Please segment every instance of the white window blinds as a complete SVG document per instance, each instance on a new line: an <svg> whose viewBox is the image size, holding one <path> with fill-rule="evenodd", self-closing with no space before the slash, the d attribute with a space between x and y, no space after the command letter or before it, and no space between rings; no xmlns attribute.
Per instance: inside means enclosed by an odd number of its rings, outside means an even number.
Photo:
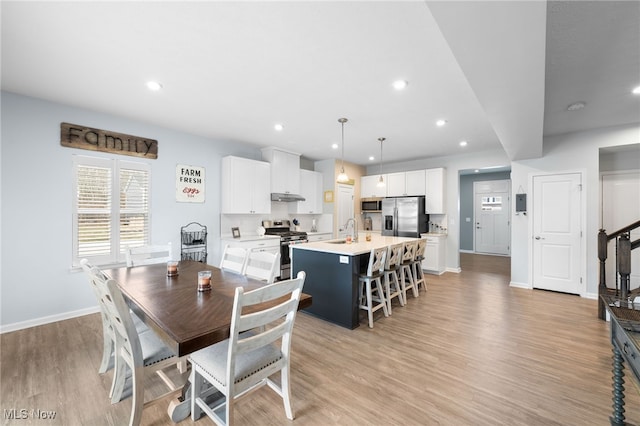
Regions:
<svg viewBox="0 0 640 426"><path fill-rule="evenodd" d="M142 246L150 243L150 168L148 164L111 159L107 159L79 156L74 156L74 178L73 263L76 267L82 258L87 258L96 264L109 264L124 261L124 251L127 246Z"/></svg>

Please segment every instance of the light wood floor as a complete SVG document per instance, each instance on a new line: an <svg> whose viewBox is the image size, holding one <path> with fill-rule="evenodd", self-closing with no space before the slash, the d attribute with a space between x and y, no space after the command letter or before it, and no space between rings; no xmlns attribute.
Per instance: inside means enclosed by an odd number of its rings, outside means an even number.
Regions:
<svg viewBox="0 0 640 426"><path fill-rule="evenodd" d="M394 307L392 316L384 318L380 312L373 330L364 325L355 330L346 330L301 313L297 317L293 341L292 370L293 403L298 425L607 425L611 409L611 352L607 324L596 318L596 301L568 295L509 287L509 258L462 254L460 274L428 275L428 292L409 300L408 307ZM93 315L1 335L0 365L2 424L93 425L125 425L129 418L130 398L112 406L107 397L112 374L97 375L100 358L101 332L99 315ZM278 397L265 387L235 406L239 425L289 425ZM6 420L6 409L52 410L57 412L54 421ZM627 421L640 424L640 399L635 382L627 373ZM166 415L167 400L143 412L144 425L171 425ZM209 418L202 418L196 425L211 425ZM190 418L179 424L192 425Z"/></svg>

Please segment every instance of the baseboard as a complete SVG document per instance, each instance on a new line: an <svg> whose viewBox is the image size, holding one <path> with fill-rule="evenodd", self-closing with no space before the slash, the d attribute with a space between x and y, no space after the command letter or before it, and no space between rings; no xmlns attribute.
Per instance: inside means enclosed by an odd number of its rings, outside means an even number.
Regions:
<svg viewBox="0 0 640 426"><path fill-rule="evenodd" d="M447 267L446 270L446 272L459 273L461 272L461 268L460 267L454 268Z"/></svg>
<svg viewBox="0 0 640 426"><path fill-rule="evenodd" d="M459 252L462 253L475 254L475 251L473 250L466 250L460 249Z"/></svg>
<svg viewBox="0 0 640 426"><path fill-rule="evenodd" d="M586 293L581 296L582 297L584 298L598 300L599 298L597 293Z"/></svg>
<svg viewBox="0 0 640 426"><path fill-rule="evenodd" d="M95 305L95 307L72 311L50 316L38 318L31 320L0 326L0 335L9 332L16 331L28 328L47 324L55 322L78 317L99 312L99 307Z"/></svg>
<svg viewBox="0 0 640 426"><path fill-rule="evenodd" d="M511 281L509 285L511 287L522 288L527 289L531 289L531 286L527 283L523 283L512 281Z"/></svg>

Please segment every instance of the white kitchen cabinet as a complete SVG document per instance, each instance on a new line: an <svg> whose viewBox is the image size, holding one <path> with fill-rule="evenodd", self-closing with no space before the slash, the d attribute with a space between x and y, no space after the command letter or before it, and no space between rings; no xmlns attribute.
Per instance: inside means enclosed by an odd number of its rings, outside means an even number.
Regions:
<svg viewBox="0 0 640 426"><path fill-rule="evenodd" d="M384 174L382 175L385 182L385 186L381 187L378 186L379 179L380 175L364 176L361 177L361 198L382 197L387 197L387 175Z"/></svg>
<svg viewBox="0 0 640 426"><path fill-rule="evenodd" d="M425 176L426 195L425 210L429 214L446 214L446 169L442 168L436 168L434 169L427 169Z"/></svg>
<svg viewBox="0 0 640 426"><path fill-rule="evenodd" d="M414 171L393 173L387 174L387 196L424 196L426 192L425 170L416 170Z"/></svg>
<svg viewBox="0 0 640 426"><path fill-rule="evenodd" d="M307 238L309 242L323 241L332 239L332 233L320 233L314 234L308 233Z"/></svg>
<svg viewBox="0 0 640 426"><path fill-rule="evenodd" d="M295 153L278 149L272 147L262 148L262 158L271 164L271 192L275 193L296 194L300 194L300 154Z"/></svg>
<svg viewBox="0 0 640 426"><path fill-rule="evenodd" d="M291 202L289 211L292 213L303 214L321 214L323 205L322 194L323 194L322 187L322 174L318 172L300 169L300 195L305 198L305 201Z"/></svg>
<svg viewBox="0 0 640 426"><path fill-rule="evenodd" d="M422 263L422 269L426 272L432 274L437 274L439 275L445 272L446 268L446 234L434 235L429 235L423 236L427 241L425 252L425 257Z"/></svg>
<svg viewBox="0 0 640 426"><path fill-rule="evenodd" d="M221 214L267 214L271 213L270 182L270 175L271 165L266 162L231 156L222 158L221 200L222 199Z"/></svg>

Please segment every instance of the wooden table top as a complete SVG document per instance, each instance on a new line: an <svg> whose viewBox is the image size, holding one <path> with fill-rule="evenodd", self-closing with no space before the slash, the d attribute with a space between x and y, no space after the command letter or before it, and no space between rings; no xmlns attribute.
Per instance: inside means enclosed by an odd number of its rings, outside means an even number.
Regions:
<svg viewBox="0 0 640 426"><path fill-rule="evenodd" d="M193 261L181 261L179 265L179 276L168 277L166 264L160 264L110 269L103 270L118 283L125 297L132 308L150 328L154 330L180 357L223 340L229 337L235 288L241 286L246 290L262 287L265 283L239 274L220 270L216 267ZM204 270L211 270L211 291L197 292L197 273ZM303 293L298 310L311 306L311 296Z"/></svg>

